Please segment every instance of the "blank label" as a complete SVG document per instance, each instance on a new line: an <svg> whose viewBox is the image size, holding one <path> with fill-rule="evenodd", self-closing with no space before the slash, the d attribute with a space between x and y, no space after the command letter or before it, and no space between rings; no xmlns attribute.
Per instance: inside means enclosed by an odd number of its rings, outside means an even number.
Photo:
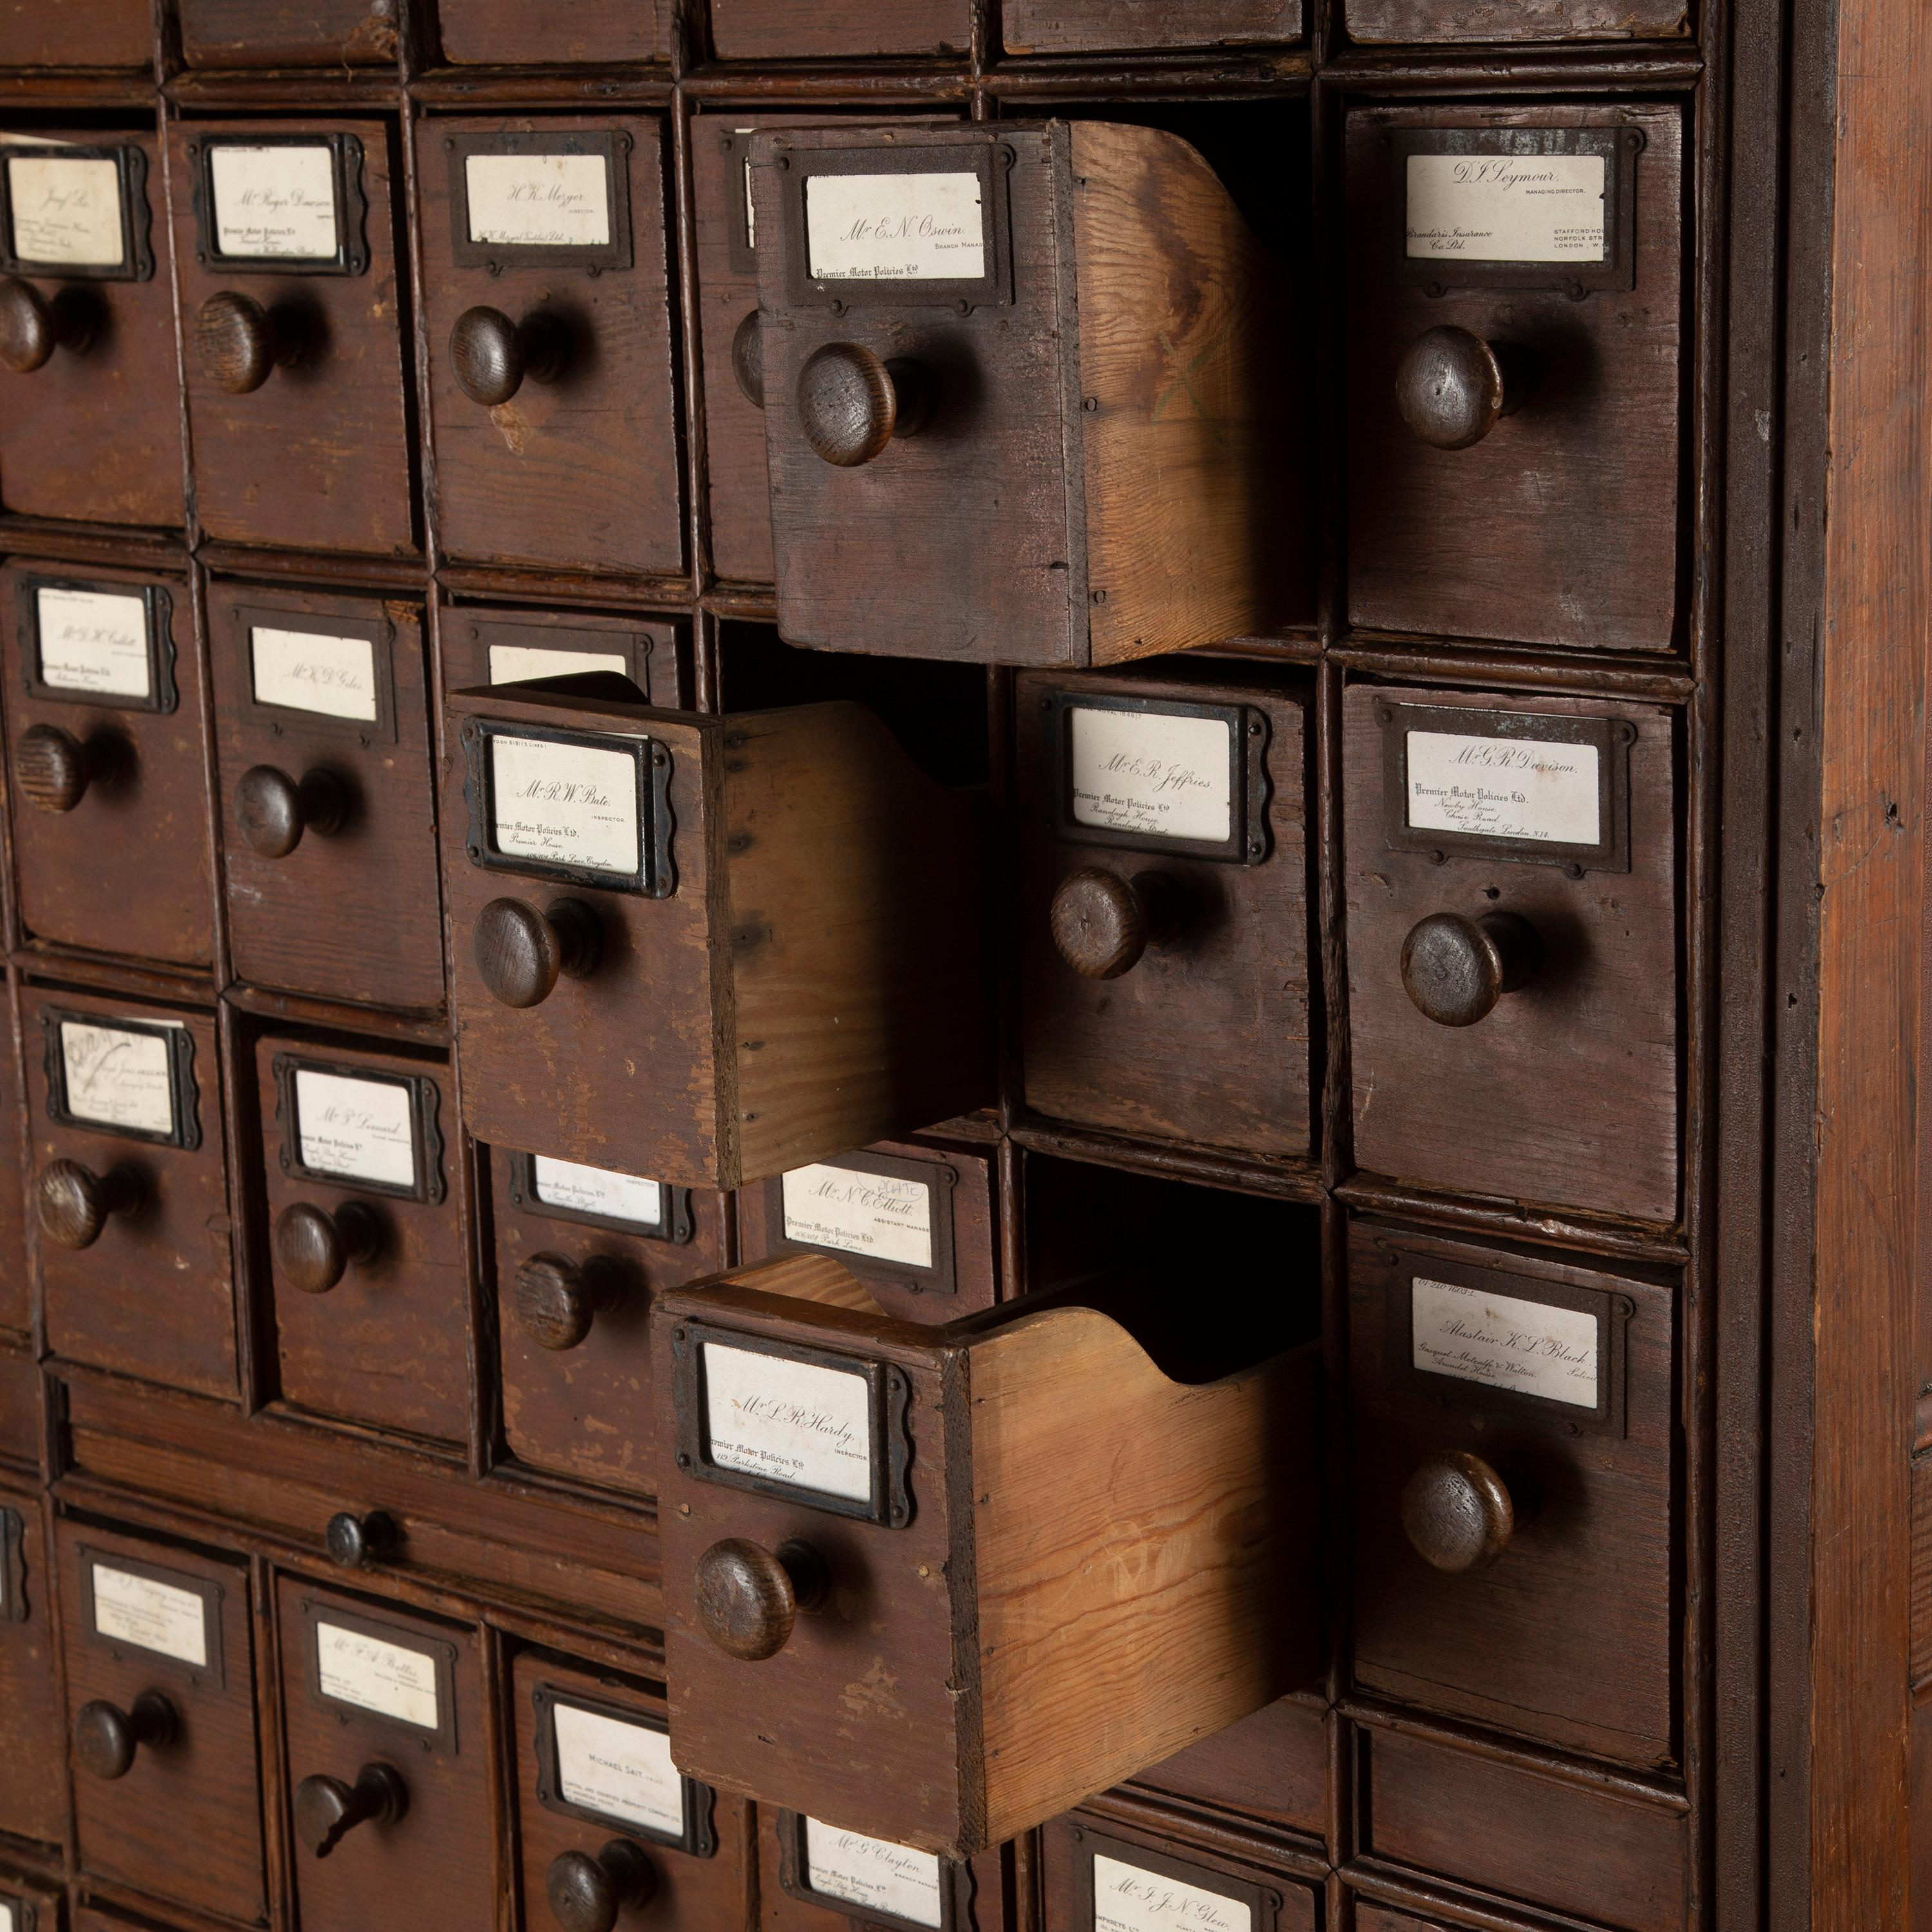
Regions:
<svg viewBox="0 0 1932 1932"><path fill-rule="evenodd" d="M832 1828L810 1817L803 1820L808 1882L814 1892L886 1913L920 1926L937 1928L942 1924L940 1863L934 1855Z"/></svg>
<svg viewBox="0 0 1932 1932"><path fill-rule="evenodd" d="M75 1119L159 1136L172 1135L176 1127L171 1059L167 1041L161 1035L68 1019L58 1024L66 1112Z"/></svg>
<svg viewBox="0 0 1932 1932"><path fill-rule="evenodd" d="M1075 823L1118 832L1193 841L1225 842L1232 833L1231 728L1222 718L1076 706L1068 712L1072 781L1071 814Z"/></svg>
<svg viewBox="0 0 1932 1932"><path fill-rule="evenodd" d="M1246 1903L1096 1853L1093 1861L1094 1907L1094 1932L1251 1932L1252 1912Z"/></svg>
<svg viewBox="0 0 1932 1932"><path fill-rule="evenodd" d="M147 600L134 595L40 586L35 593L40 682L51 689L83 694L147 699L153 696Z"/></svg>
<svg viewBox="0 0 1932 1932"><path fill-rule="evenodd" d="M1606 158L1601 154L1534 156L1415 154L1407 163L1407 254L1410 259L1480 262L1601 264L1606 260Z"/></svg>
<svg viewBox="0 0 1932 1932"><path fill-rule="evenodd" d="M610 671L628 677L632 667L624 655L514 645L492 645L488 651L489 681L492 686L537 680L600 671Z"/></svg>
<svg viewBox="0 0 1932 1932"><path fill-rule="evenodd" d="M340 248L333 150L327 144L255 146L224 144L213 146L208 153L218 251L222 255L247 259L332 260Z"/></svg>
<svg viewBox="0 0 1932 1932"><path fill-rule="evenodd" d="M1598 1407L1598 1321L1592 1313L1418 1277L1412 1283L1413 1366L1418 1370L1592 1410Z"/></svg>
<svg viewBox="0 0 1932 1932"><path fill-rule="evenodd" d="M377 717L374 645L368 640L260 627L250 631L254 698L258 703L373 724Z"/></svg>
<svg viewBox="0 0 1932 1932"><path fill-rule="evenodd" d="M34 154L8 158L8 183L13 224L13 252L22 262L60 266L112 268L123 264L124 248L120 167L112 159Z"/></svg>
<svg viewBox="0 0 1932 1932"><path fill-rule="evenodd" d="M525 155L472 154L464 160L470 240L517 247L599 247L610 241L608 166L601 155L558 154Z"/></svg>
<svg viewBox="0 0 1932 1932"><path fill-rule="evenodd" d="M872 1495L871 1390L868 1379L860 1374L708 1342L704 1349L709 1454L717 1467L843 1499L865 1502Z"/></svg>
<svg viewBox="0 0 1932 1932"><path fill-rule="evenodd" d="M319 1621L315 1628L318 1687L322 1695L431 1731L440 1727L436 1659L430 1654L338 1624Z"/></svg>
<svg viewBox="0 0 1932 1932"><path fill-rule="evenodd" d="M209 1661L206 1602L199 1592L95 1562L92 1573L95 1630L100 1636L134 1646L200 1669Z"/></svg>
<svg viewBox="0 0 1932 1932"><path fill-rule="evenodd" d="M416 1180L412 1094L402 1082L357 1078L302 1068L294 1076L302 1165L315 1172L399 1187L413 1187Z"/></svg>
<svg viewBox="0 0 1932 1932"><path fill-rule="evenodd" d="M560 1702L553 1707L560 1796L566 1802L619 1822L635 1825L669 1837L682 1838L685 1828L682 1781L671 1760L668 1736L662 1731Z"/></svg>
<svg viewBox="0 0 1932 1932"><path fill-rule="evenodd" d="M980 176L970 170L959 172L814 174L804 184L809 274L813 279L864 280L979 280L985 276L986 250Z"/></svg>
<svg viewBox="0 0 1932 1932"><path fill-rule="evenodd" d="M662 1221L662 1190L659 1183L544 1156L532 1156L532 1184L538 1200L550 1206L634 1222L643 1227L656 1228Z"/></svg>
<svg viewBox="0 0 1932 1932"><path fill-rule="evenodd" d="M1412 829L1595 848L1602 838L1599 750L1594 745L1411 730L1406 734L1408 824Z"/></svg>
<svg viewBox="0 0 1932 1932"><path fill-rule="evenodd" d="M489 736L494 838L502 854L634 878L642 866L638 806L638 760L633 751L520 737L499 733Z"/></svg>
<svg viewBox="0 0 1932 1932"><path fill-rule="evenodd" d="M815 1163L789 1172L783 1178L784 1234L788 1240L902 1265L926 1269L932 1265L930 1185L908 1178L864 1172Z"/></svg>

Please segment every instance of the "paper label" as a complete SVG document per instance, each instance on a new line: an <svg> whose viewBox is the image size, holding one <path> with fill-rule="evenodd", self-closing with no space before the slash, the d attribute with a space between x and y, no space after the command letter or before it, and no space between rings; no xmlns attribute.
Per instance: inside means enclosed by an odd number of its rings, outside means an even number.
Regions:
<svg viewBox="0 0 1932 1932"><path fill-rule="evenodd" d="M1418 1277L1412 1283L1412 1364L1417 1369L1593 1410L1598 1406L1598 1319L1588 1312L1534 1302Z"/></svg>
<svg viewBox="0 0 1932 1932"><path fill-rule="evenodd" d="M294 1079L302 1165L315 1172L400 1187L414 1187L416 1180L412 1092L404 1082L348 1077L310 1069L297 1069Z"/></svg>
<svg viewBox="0 0 1932 1932"><path fill-rule="evenodd" d="M75 1119L148 1133L171 1136L176 1130L171 1059L167 1040L160 1035L90 1022L63 1019L59 1028L66 1112Z"/></svg>
<svg viewBox="0 0 1932 1932"><path fill-rule="evenodd" d="M440 1727L436 1660L431 1654L392 1642L368 1633L320 1621L315 1626L318 1688L323 1696L433 1731Z"/></svg>
<svg viewBox="0 0 1932 1932"><path fill-rule="evenodd" d="M1094 1932L1252 1932L1252 1911L1246 1903L1096 1853L1093 1862L1094 1909Z"/></svg>
<svg viewBox="0 0 1932 1932"><path fill-rule="evenodd" d="M148 602L140 596L40 586L36 592L40 682L51 689L147 699L152 695Z"/></svg>
<svg viewBox="0 0 1932 1932"><path fill-rule="evenodd" d="M255 626L250 632L254 698L258 703L372 723L377 718L375 648L371 640Z"/></svg>
<svg viewBox="0 0 1932 1932"><path fill-rule="evenodd" d="M489 681L491 686L537 680L600 671L612 671L628 677L632 668L624 655L516 645L491 645L488 651Z"/></svg>
<svg viewBox="0 0 1932 1932"><path fill-rule="evenodd" d="M658 1182L548 1156L532 1156L532 1183L538 1199L548 1205L632 1222L647 1228L659 1226L663 1218L662 1186Z"/></svg>
<svg viewBox="0 0 1932 1932"><path fill-rule="evenodd" d="M814 174L804 184L809 275L814 279L895 280L972 280L985 275L986 247L980 176L970 170L959 172Z"/></svg>
<svg viewBox="0 0 1932 1932"><path fill-rule="evenodd" d="M668 1736L661 1731L560 1702L552 1706L556 1751L559 1795L566 1801L610 1818L680 1838L685 1830L683 1781L672 1762Z"/></svg>
<svg viewBox="0 0 1932 1932"><path fill-rule="evenodd" d="M489 737L494 830L496 848L501 854L635 878L641 869L638 758L632 751L530 739L496 732Z"/></svg>
<svg viewBox="0 0 1932 1932"><path fill-rule="evenodd" d="M756 224L749 153L748 149L740 165L741 182L746 220L746 244L748 250L756 250ZM750 128L738 128L733 131L740 137L748 136L756 130Z"/></svg>
<svg viewBox="0 0 1932 1932"><path fill-rule="evenodd" d="M1410 730L1406 733L1407 823L1411 829L1595 848L1602 840L1599 749L1592 744L1490 737Z"/></svg>
<svg viewBox="0 0 1932 1932"><path fill-rule="evenodd" d="M717 1467L845 1499L865 1502L872 1492L870 1386L861 1374L708 1342L704 1344L709 1453Z"/></svg>
<svg viewBox="0 0 1932 1932"><path fill-rule="evenodd" d="M601 154L469 154L465 160L468 228L470 242L515 246L567 247L608 245L610 238L608 164Z"/></svg>
<svg viewBox="0 0 1932 1932"><path fill-rule="evenodd" d="M892 1916L922 1927L938 1928L942 1924L940 1862L936 1856L831 1827L808 1817L803 1821L808 1882L812 1892Z"/></svg>
<svg viewBox="0 0 1932 1932"><path fill-rule="evenodd" d="M101 1636L142 1648L198 1668L206 1668L209 1660L206 1600L198 1592L126 1571L97 1560L92 1564L94 1628Z"/></svg>
<svg viewBox="0 0 1932 1932"><path fill-rule="evenodd" d="M0 1900L0 1932L16 1932L16 1922L14 1906L5 1900Z"/></svg>
<svg viewBox="0 0 1932 1932"><path fill-rule="evenodd" d="M1075 706L1069 710L1073 821L1116 832L1223 843L1232 836L1232 736L1229 724L1222 718Z"/></svg>
<svg viewBox="0 0 1932 1932"><path fill-rule="evenodd" d="M1477 262L1603 263L1606 260L1606 191L1607 160L1601 154L1528 156L1412 154L1407 161L1407 256L1412 260L1445 259Z"/></svg>
<svg viewBox="0 0 1932 1932"><path fill-rule="evenodd" d="M223 142L208 151L218 251L224 256L253 259L330 260L339 252L334 152L328 144L257 146Z"/></svg>
<svg viewBox="0 0 1932 1932"><path fill-rule="evenodd" d="M35 154L8 158L8 182L13 224L12 251L23 263L113 268L123 263L125 252L120 166L112 159Z"/></svg>
<svg viewBox="0 0 1932 1932"><path fill-rule="evenodd" d="M933 1264L930 1225L932 1190L928 1184L904 1178L862 1172L824 1164L812 1164L785 1173L782 1184L785 1239L892 1263L926 1269Z"/></svg>

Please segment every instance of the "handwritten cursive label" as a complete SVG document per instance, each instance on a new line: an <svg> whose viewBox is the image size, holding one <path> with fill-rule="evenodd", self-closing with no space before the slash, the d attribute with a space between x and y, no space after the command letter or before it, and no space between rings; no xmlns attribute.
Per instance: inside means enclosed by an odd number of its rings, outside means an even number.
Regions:
<svg viewBox="0 0 1932 1932"><path fill-rule="evenodd" d="M645 1227L656 1227L662 1220L662 1188L658 1182L539 1155L532 1156L532 1184L538 1198L548 1205L631 1222Z"/></svg>
<svg viewBox="0 0 1932 1932"><path fill-rule="evenodd" d="M1252 1932L1252 1912L1246 1903L1096 1853L1093 1858L1094 1932Z"/></svg>
<svg viewBox="0 0 1932 1932"><path fill-rule="evenodd" d="M492 686L532 681L600 671L611 671L628 677L632 667L624 655L527 646L491 645L488 652L489 681Z"/></svg>
<svg viewBox="0 0 1932 1932"><path fill-rule="evenodd" d="M535 740L497 733L490 736L494 832L497 849L501 854L634 878L642 864L638 807L638 750Z"/></svg>
<svg viewBox="0 0 1932 1932"><path fill-rule="evenodd" d="M608 164L600 154L472 154L464 159L470 240L517 247L604 246L611 240Z"/></svg>
<svg viewBox="0 0 1932 1932"><path fill-rule="evenodd" d="M922 1269L932 1266L930 1186L904 1178L862 1172L825 1164L813 1164L785 1173L782 1184L785 1239Z"/></svg>
<svg viewBox="0 0 1932 1932"><path fill-rule="evenodd" d="M432 1732L440 1727L436 1660L431 1654L335 1624L318 1620L315 1626L318 1688L322 1695Z"/></svg>
<svg viewBox="0 0 1932 1932"><path fill-rule="evenodd" d="M1407 824L1411 828L1595 848L1602 838L1599 749L1592 744L1410 730L1406 733Z"/></svg>
<svg viewBox="0 0 1932 1932"><path fill-rule="evenodd" d="M152 694L147 602L140 596L41 586L35 592L40 682L50 688L107 696L146 698Z"/></svg>
<svg viewBox="0 0 1932 1932"><path fill-rule="evenodd" d="M685 1828L682 1780L672 1762L668 1736L664 1732L559 1702L553 1708L560 1796L566 1801L617 1822L638 1826L669 1837L682 1838Z"/></svg>
<svg viewBox="0 0 1932 1932"><path fill-rule="evenodd" d="M172 1135L176 1124L171 1059L166 1040L159 1035L99 1024L63 1019L59 1030L66 1112L75 1119L161 1136Z"/></svg>
<svg viewBox="0 0 1932 1932"><path fill-rule="evenodd" d="M247 259L327 260L338 254L339 240L334 152L328 144L256 146L222 142L211 147L208 158L214 210L217 248L221 255Z"/></svg>
<svg viewBox="0 0 1932 1932"><path fill-rule="evenodd" d="M35 154L10 157L7 163L8 196L11 210L13 253L24 263L58 266L115 267L124 262L125 249L120 166L112 159Z"/></svg>
<svg viewBox="0 0 1932 1932"><path fill-rule="evenodd" d="M94 1627L100 1636L135 1646L199 1668L206 1668L209 1660L206 1600L200 1592L128 1571L96 1560L92 1568Z"/></svg>
<svg viewBox="0 0 1932 1932"><path fill-rule="evenodd" d="M1407 161L1406 252L1409 259L1478 262L1602 263L1606 260L1606 158L1602 154L1535 156L1412 154Z"/></svg>
<svg viewBox="0 0 1932 1932"><path fill-rule="evenodd" d="M258 703L373 723L377 718L375 649L371 640L255 626L250 632L254 698Z"/></svg>
<svg viewBox="0 0 1932 1932"><path fill-rule="evenodd" d="M1417 1369L1592 1410L1598 1406L1598 1321L1588 1312L1418 1277L1412 1283L1412 1362Z"/></svg>
<svg viewBox="0 0 1932 1932"><path fill-rule="evenodd" d="M871 1390L866 1377L854 1372L708 1342L703 1345L709 1453L717 1467L848 1500L866 1501L872 1492Z"/></svg>
<svg viewBox="0 0 1932 1932"><path fill-rule="evenodd" d="M1192 841L1225 842L1232 835L1232 734L1226 720L1187 715L1076 706L1069 710L1073 821L1114 831Z"/></svg>
<svg viewBox="0 0 1932 1932"><path fill-rule="evenodd" d="M303 1166L315 1172L408 1188L417 1179L412 1090L402 1082L353 1078L300 1067L294 1075L300 1157Z"/></svg>
<svg viewBox="0 0 1932 1932"><path fill-rule="evenodd" d="M964 172L814 174L804 183L808 272L813 279L863 280L976 280L986 274L986 246L979 175Z"/></svg>
<svg viewBox="0 0 1932 1932"><path fill-rule="evenodd" d="M808 1816L803 1822L807 1880L812 1892L892 1916L919 1926L938 1928L942 1924L940 1863L936 1856L832 1827Z"/></svg>

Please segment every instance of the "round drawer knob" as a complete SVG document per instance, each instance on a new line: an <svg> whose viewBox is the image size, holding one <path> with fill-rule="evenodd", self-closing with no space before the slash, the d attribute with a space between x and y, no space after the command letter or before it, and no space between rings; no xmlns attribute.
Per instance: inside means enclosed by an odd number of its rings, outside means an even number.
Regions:
<svg viewBox="0 0 1932 1932"><path fill-rule="evenodd" d="M1401 978L1413 1004L1426 1017L1441 1025L1460 1028L1474 1024L1489 1016L1504 995L1519 990L1533 977L1540 962L1542 949L1538 934L1528 922L1513 914L1492 913L1474 920L1456 913L1431 915L1418 922L1405 939L1400 962Z"/></svg>
<svg viewBox="0 0 1932 1932"><path fill-rule="evenodd" d="M1446 1451L1431 1456L1413 1473L1402 1492L1400 1514L1405 1534L1418 1554L1433 1567L1448 1574L1465 1574L1483 1569L1496 1562L1510 1544L1520 1515L1509 1489L1496 1471L1480 1457L1466 1451Z"/></svg>
<svg viewBox="0 0 1932 1932"><path fill-rule="evenodd" d="M161 1750L172 1744L180 1732L178 1715L171 1702L160 1692L149 1690L138 1695L126 1713L108 1701L97 1700L86 1703L76 1715L74 1734L75 1756L80 1767L92 1776L106 1780L118 1780L130 1772L140 1747Z"/></svg>
<svg viewBox="0 0 1932 1932"><path fill-rule="evenodd" d="M1418 439L1432 447L1450 452L1469 448L1486 436L1500 420L1519 408L1527 384L1527 368L1521 352L1490 342L1460 326L1441 326L1427 331L1407 351L1397 371L1397 399L1404 420Z"/></svg>
<svg viewBox="0 0 1932 1932"><path fill-rule="evenodd" d="M1084 977L1103 980L1119 977L1141 959L1148 945L1172 938L1177 922L1176 889L1168 874L1143 871L1130 880L1101 868L1089 867L1071 872L1060 882L1049 908L1049 925L1054 944L1065 964Z"/></svg>
<svg viewBox="0 0 1932 1932"><path fill-rule="evenodd" d="M520 1326L539 1348L561 1352L578 1347L589 1336L597 1315L609 1312L621 1298L622 1289L610 1270L592 1264L580 1266L562 1256L541 1252L525 1258L517 1268L511 1294L512 1305Z"/></svg>
<svg viewBox="0 0 1932 1932"><path fill-rule="evenodd" d="M931 415L934 390L930 375L922 365L907 358L884 361L869 349L856 344L837 343L824 345L808 358L800 373L796 396L800 421L808 444L820 458L837 466L856 466L877 458L894 438L915 435Z"/></svg>
<svg viewBox="0 0 1932 1932"><path fill-rule="evenodd" d="M542 912L515 898L500 898L486 904L478 917L472 940L475 962L487 988L500 1002L513 1008L528 1008L543 1002L554 989L559 976L584 979L594 970L601 949L602 928L595 910L582 901L569 898L554 900Z"/></svg>
<svg viewBox="0 0 1932 1932"><path fill-rule="evenodd" d="M235 806L236 824L248 847L262 857L284 858L298 848L306 831L327 837L340 830L351 814L349 790L340 778L326 770L311 770L298 782L274 766L260 764L245 772L237 782Z"/></svg>
<svg viewBox="0 0 1932 1932"><path fill-rule="evenodd" d="M362 1766L352 1786L334 1777L316 1774L302 1779L294 1793L293 1810L296 1833L307 1848L318 1858L328 1857L349 1831L367 1822L386 1826L397 1822L407 1813L408 1790L400 1774L388 1765L376 1761Z"/></svg>
<svg viewBox="0 0 1932 1932"><path fill-rule="evenodd" d="M545 1894L554 1918L563 1932L614 1932L621 1912L643 1909L657 1893L657 1874L654 1864L641 1848L628 1840L614 1838L594 1856L573 1849L559 1854L548 1866Z"/></svg>
<svg viewBox="0 0 1932 1932"><path fill-rule="evenodd" d="M331 1558L344 1568L359 1568L387 1559L398 1551L402 1540L399 1524L386 1511L377 1510L360 1515L348 1511L338 1512L330 1518L325 1529L325 1543Z"/></svg>
<svg viewBox="0 0 1932 1932"><path fill-rule="evenodd" d="M296 346L283 314L270 311L244 293L223 290L210 296L200 306L195 323L195 348L200 366L206 377L226 394L241 396L260 389L278 364L285 366L296 360Z"/></svg>
<svg viewBox="0 0 1932 1932"><path fill-rule="evenodd" d="M799 1611L816 1609L826 1598L830 1582L824 1559L812 1546L798 1540L787 1540L774 1552L749 1540L730 1538L712 1545L699 1559L694 1578L698 1618L710 1639L724 1653L743 1660L762 1660L776 1655L789 1640Z"/></svg>
<svg viewBox="0 0 1932 1932"><path fill-rule="evenodd" d="M366 1265L377 1258L382 1246L381 1225L374 1210L358 1202L348 1201L338 1204L333 1214L308 1202L292 1202L278 1214L272 1231L272 1244L278 1271L292 1288L308 1294L325 1294L338 1285L351 1265Z"/></svg>
<svg viewBox="0 0 1932 1932"><path fill-rule="evenodd" d="M734 332L731 345L731 362L734 377L742 394L755 406L762 410L765 404L760 313L754 309L745 316Z"/></svg>
<svg viewBox="0 0 1932 1932"><path fill-rule="evenodd" d="M98 734L83 742L55 724L37 724L23 732L16 746L14 760L18 789L38 810L58 815L75 810L91 787L112 777L120 762L114 739Z"/></svg>
<svg viewBox="0 0 1932 1932"><path fill-rule="evenodd" d="M118 1166L100 1176L77 1162L63 1158L51 1162L41 1172L37 1189L38 1216L42 1231L58 1244L74 1250L86 1250L99 1240L111 1215L133 1216L143 1204L146 1190L140 1178L133 1170Z"/></svg>
<svg viewBox="0 0 1932 1932"><path fill-rule="evenodd" d="M526 380L542 383L556 381L568 365L569 345L568 330L558 317L539 310L518 322L495 308L483 305L470 308L458 316L452 328L449 346L452 368L458 386L470 399L482 406L494 407L512 400Z"/></svg>
<svg viewBox="0 0 1932 1932"><path fill-rule="evenodd" d="M0 281L0 362L14 373L26 374L38 370L50 360L59 340L52 308L32 284L9 276Z"/></svg>

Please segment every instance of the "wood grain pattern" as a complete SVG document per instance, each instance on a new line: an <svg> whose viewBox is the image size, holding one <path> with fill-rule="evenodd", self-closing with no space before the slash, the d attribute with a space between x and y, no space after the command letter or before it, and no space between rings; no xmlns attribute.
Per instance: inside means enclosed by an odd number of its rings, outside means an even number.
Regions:
<svg viewBox="0 0 1932 1932"><path fill-rule="evenodd" d="M1437 41L1524 41L1629 39L1688 35L1690 15L1684 0L1346 0L1348 30L1356 38L1369 42Z"/></svg>
<svg viewBox="0 0 1932 1932"><path fill-rule="evenodd" d="M41 1459L39 1376L29 1346L25 1340L0 1344L0 1460L29 1472L37 1470Z"/></svg>
<svg viewBox="0 0 1932 1932"><path fill-rule="evenodd" d="M1076 53L1090 51L1240 46L1294 40L1305 31L1301 0L1210 0L1181 10L1144 0L1008 0L1001 13L1003 41L1007 52L1016 54Z"/></svg>
<svg viewBox="0 0 1932 1932"><path fill-rule="evenodd" d="M1155 1791L1262 1818L1316 1836L1324 1832L1328 1744L1326 1703L1318 1692L1279 1700L1140 1773L1134 1782Z"/></svg>
<svg viewBox="0 0 1932 1932"><path fill-rule="evenodd" d="M23 68L147 68L152 58L153 15L147 0L64 0L58 6L48 7L43 0L0 0L0 64Z"/></svg>
<svg viewBox="0 0 1932 1932"><path fill-rule="evenodd" d="M766 60L890 55L964 54L970 46L971 9L968 0L882 0L882 4L862 5L856 0L832 0L832 4L801 8L787 0L713 0L710 16L714 50L721 59Z"/></svg>
<svg viewBox="0 0 1932 1932"><path fill-rule="evenodd" d="M283 0L180 0L178 10L183 56L190 64L217 68L270 68L292 65L382 65L394 61L398 40L399 0L307 0L298 6Z"/></svg>
<svg viewBox="0 0 1932 1932"><path fill-rule="evenodd" d="M664 62L669 58L671 8L668 0L440 0L437 10L443 57L456 64Z"/></svg>
<svg viewBox="0 0 1932 1932"><path fill-rule="evenodd" d="M0 1509L19 1518L19 1615L0 1619L0 1829L22 1839L57 1845L65 1829L67 1804L58 1779L49 1774L64 1759L63 1721L55 1653L58 1640L48 1575L50 1547L40 1500L35 1491L0 1484Z"/></svg>

